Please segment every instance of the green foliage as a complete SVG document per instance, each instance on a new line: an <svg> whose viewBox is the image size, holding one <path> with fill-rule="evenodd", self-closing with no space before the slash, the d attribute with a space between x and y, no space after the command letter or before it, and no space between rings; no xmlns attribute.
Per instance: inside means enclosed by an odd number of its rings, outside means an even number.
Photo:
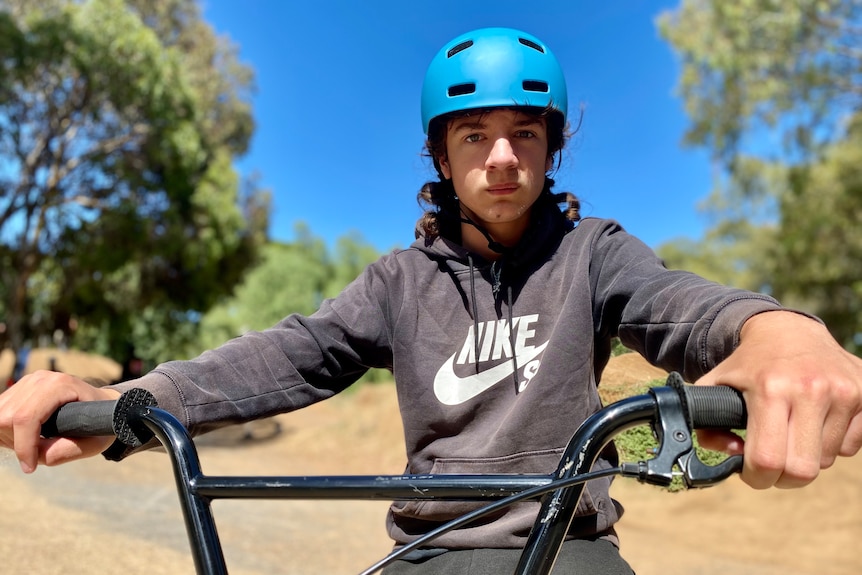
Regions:
<svg viewBox="0 0 862 575"><path fill-rule="evenodd" d="M232 297L227 298L204 315L201 321L200 335L186 353L189 357L216 346L249 330L262 330L272 326L291 313L309 315L318 309L324 298L335 296L369 264L379 258L380 254L357 233L340 237L332 254L323 240L315 237L304 224L298 224L296 231L297 240L292 243L271 242L264 246L260 262L244 278ZM367 381L391 381L391 373L382 370L373 370L363 378ZM172 356L164 358L178 359L175 349Z"/></svg>
<svg viewBox="0 0 862 575"><path fill-rule="evenodd" d="M612 339L611 348L611 356L614 357L628 353L632 353L632 350L623 345L619 338L616 337Z"/></svg>
<svg viewBox="0 0 862 575"><path fill-rule="evenodd" d="M703 238L697 241L684 238L668 242L658 247L656 252L670 269L684 269L721 284L750 290L761 291L770 289L770 282L765 265L766 255L762 249L772 241L774 230L771 226L758 226L745 219L719 221L713 228L708 230Z"/></svg>
<svg viewBox="0 0 862 575"><path fill-rule="evenodd" d="M317 244L300 243L295 244L269 243L262 250L260 263L251 269L237 288L234 295L213 308L203 316L201 323L202 330L196 351L202 351L218 345L231 338L250 330L260 330L270 327L290 313L310 314L318 308L322 300L322 292L332 273L326 257L320 257Z"/></svg>
<svg viewBox="0 0 862 575"><path fill-rule="evenodd" d="M37 0L0 2L0 147L0 259L0 295L12 346L63 331L75 345L125 360L131 349L175 349L192 338L198 317L230 292L253 262L267 224L268 194L238 181L232 160L246 149L253 127L249 98L252 87L251 71L237 62L235 47L218 38L202 20L195 0Z"/></svg>
<svg viewBox="0 0 862 575"><path fill-rule="evenodd" d="M357 233L352 233L338 239L336 246L335 255L332 261L333 265L332 275L323 293L325 297L334 297L351 281L358 276L367 265L380 257L375 248L363 240L362 236Z"/></svg>
<svg viewBox="0 0 862 575"><path fill-rule="evenodd" d="M829 147L817 162L788 169L787 186L780 200L781 223L779 229L782 241L777 243L774 270L776 295L821 316L833 333L847 348L859 353L862 349L862 272L862 235L858 232L862 219L862 114L855 117L848 130L846 138Z"/></svg>
<svg viewBox="0 0 862 575"><path fill-rule="evenodd" d="M682 68L679 86L691 124L687 134L687 142L708 147L720 158L732 164L741 140L753 132L764 128L777 131L782 136L775 141L797 152L809 152L818 141L835 136L836 121L840 121L842 111L857 109L862 101L859 46L858 41L862 4L855 0L683 0L678 9L663 14L659 19L660 32L672 45L681 61Z"/></svg>
<svg viewBox="0 0 862 575"><path fill-rule="evenodd" d="M678 9L661 15L659 28L681 59L679 90L691 123L685 139L688 144L708 147L722 172L706 205L715 222L702 242L678 241L660 248L660 253L672 267L685 267L721 282L772 293L788 304L821 316L839 341L856 354L862 351L862 266L858 265L862 248L857 231L862 205L858 167L862 158L862 139L859 134L862 115L862 52L858 40L862 24L862 4L855 0L684 0Z"/></svg>

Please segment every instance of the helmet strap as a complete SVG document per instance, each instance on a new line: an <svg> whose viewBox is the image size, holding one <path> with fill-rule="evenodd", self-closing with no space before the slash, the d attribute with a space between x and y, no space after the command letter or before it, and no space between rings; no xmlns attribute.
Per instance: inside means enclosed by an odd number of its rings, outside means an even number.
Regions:
<svg viewBox="0 0 862 575"><path fill-rule="evenodd" d="M493 239L490 233L467 216L461 208L459 213L461 214L460 221L470 225L477 229L485 238L488 242L488 248L493 251L502 255L505 255L511 252L511 249Z"/></svg>

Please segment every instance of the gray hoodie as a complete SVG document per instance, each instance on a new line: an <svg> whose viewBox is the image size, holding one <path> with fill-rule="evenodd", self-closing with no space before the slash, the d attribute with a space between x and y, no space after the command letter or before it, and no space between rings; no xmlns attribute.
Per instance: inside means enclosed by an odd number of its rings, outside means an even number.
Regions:
<svg viewBox="0 0 862 575"><path fill-rule="evenodd" d="M737 345L742 323L754 314L780 307L767 296L721 286L686 272L668 271L650 249L612 221L587 218L572 227L553 206L535 210L532 225L516 250L492 264L447 239L419 237L409 248L379 258L337 297L324 302L319 311L308 317L291 315L269 330L245 334L193 360L164 363L140 379L115 386L120 390L142 386L195 434L223 425L295 410L331 396L349 386L370 367L389 368L394 374L406 438L407 473L551 473L576 427L601 406L597 388L614 335L658 367L679 371L692 382L726 357ZM530 501L442 537L434 544L444 548L522 547L539 505ZM477 504L427 501L392 504L387 524L395 543L406 543ZM609 479L589 483L570 532L577 537L610 534L622 508L608 496ZM596 466L607 467L614 463L615 453L609 448Z"/></svg>

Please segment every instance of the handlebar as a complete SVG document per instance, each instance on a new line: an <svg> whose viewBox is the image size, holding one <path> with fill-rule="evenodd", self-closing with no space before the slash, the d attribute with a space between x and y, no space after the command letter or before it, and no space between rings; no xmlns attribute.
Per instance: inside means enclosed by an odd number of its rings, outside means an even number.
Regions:
<svg viewBox="0 0 862 575"><path fill-rule="evenodd" d="M60 408L43 428L43 436L117 435L119 441L133 448L145 444L154 436L164 445L171 459L197 573L219 575L227 571L209 503L217 498L408 499L492 500L487 506L454 520L401 547L361 574L369 575L417 547L426 545L435 537L516 502L541 497L541 510L526 543L516 575L546 575L550 573L587 481L608 472L659 485L669 485L678 467L687 487L704 487L722 480L742 469L742 456L730 457L714 467L699 461L692 438L693 429L744 429L748 417L741 393L726 386L693 386L684 384L680 376L672 372L665 386L651 388L647 394L623 399L601 409L580 425L568 444L555 472L550 475L450 475L339 477L211 477L203 475L193 441L177 419L157 407L150 393L138 389L127 392L117 401L70 403ZM590 473L590 469L606 444L624 430L649 423L660 444L654 459L624 464L612 470Z"/></svg>
<svg viewBox="0 0 862 575"><path fill-rule="evenodd" d="M42 426L42 436L47 437L79 437L116 435L120 441L131 447L140 446L151 438L151 434L142 441L129 426L129 411L135 407L157 407L157 402L151 393L143 389L137 388L126 392L117 400L68 403L60 407ZM677 373L671 373L666 384L678 390L689 429L744 429L747 421L747 412L741 393L727 386L700 386L684 385Z"/></svg>

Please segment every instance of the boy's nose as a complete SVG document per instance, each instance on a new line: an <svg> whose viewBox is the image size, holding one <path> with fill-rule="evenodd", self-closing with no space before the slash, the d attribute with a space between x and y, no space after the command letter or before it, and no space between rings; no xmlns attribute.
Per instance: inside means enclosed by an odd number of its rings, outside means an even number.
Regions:
<svg viewBox="0 0 862 575"><path fill-rule="evenodd" d="M517 166L518 161L511 143L508 138L498 138L493 145L486 161L486 166L489 170L494 168L501 169L508 168Z"/></svg>

